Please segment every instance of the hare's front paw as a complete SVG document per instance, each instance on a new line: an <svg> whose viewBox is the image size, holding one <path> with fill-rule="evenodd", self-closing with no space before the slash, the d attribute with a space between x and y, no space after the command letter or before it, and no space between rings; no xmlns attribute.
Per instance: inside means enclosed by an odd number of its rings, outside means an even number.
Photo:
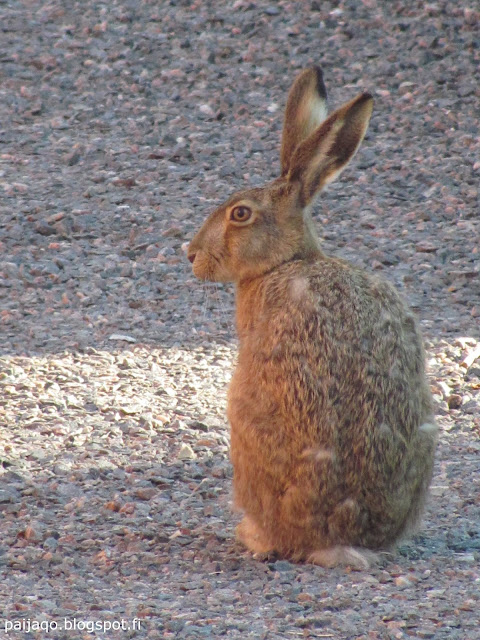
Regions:
<svg viewBox="0 0 480 640"><path fill-rule="evenodd" d="M273 546L263 530L256 524L252 518L248 516L245 516L236 528L236 534L237 540L247 547L253 554L270 554L273 550Z"/></svg>

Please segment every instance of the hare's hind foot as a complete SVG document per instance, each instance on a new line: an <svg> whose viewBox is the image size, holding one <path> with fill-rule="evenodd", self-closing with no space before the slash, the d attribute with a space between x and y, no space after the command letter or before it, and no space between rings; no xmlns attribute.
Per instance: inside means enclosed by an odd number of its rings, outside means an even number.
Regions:
<svg viewBox="0 0 480 640"><path fill-rule="evenodd" d="M332 568L338 566L349 566L353 569L359 571L368 569L378 563L378 554L369 550L340 545L324 549L317 550L313 552L308 556L307 561L314 564L327 568Z"/></svg>
<svg viewBox="0 0 480 640"><path fill-rule="evenodd" d="M249 549L253 554L270 554L273 550L273 546L262 529L256 524L252 518L248 516L245 516L236 528L236 539Z"/></svg>

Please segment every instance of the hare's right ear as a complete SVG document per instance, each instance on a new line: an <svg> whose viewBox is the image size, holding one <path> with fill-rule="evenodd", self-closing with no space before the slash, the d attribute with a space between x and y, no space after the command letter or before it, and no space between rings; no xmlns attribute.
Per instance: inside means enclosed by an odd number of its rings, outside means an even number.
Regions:
<svg viewBox="0 0 480 640"><path fill-rule="evenodd" d="M281 168L282 176L286 175L290 168L290 162L295 148L315 130L327 116L327 94L323 79L323 74L320 67L315 67L305 70L297 77L292 86L288 96L284 119L281 153Z"/></svg>
<svg viewBox="0 0 480 640"><path fill-rule="evenodd" d="M307 206L320 191L326 185L336 178L352 159L359 147L365 135L373 108L373 97L367 93L362 93L335 111L312 133L295 148L289 163L289 169L286 176L289 181L299 181L301 185L301 198L303 206Z"/></svg>

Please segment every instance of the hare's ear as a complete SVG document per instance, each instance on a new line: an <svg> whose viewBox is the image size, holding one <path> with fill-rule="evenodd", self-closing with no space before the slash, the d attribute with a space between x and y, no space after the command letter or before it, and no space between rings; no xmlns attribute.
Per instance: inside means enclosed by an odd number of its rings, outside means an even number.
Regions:
<svg viewBox="0 0 480 640"><path fill-rule="evenodd" d="M362 93L332 113L310 136L297 146L291 158L289 171L287 176L290 181L300 181L302 186L301 193L303 206L307 206L321 189L336 178L342 170L346 167L357 151L365 135L373 108L373 97L367 93Z"/></svg>
<svg viewBox="0 0 480 640"><path fill-rule="evenodd" d="M323 74L320 66L304 70L296 79L290 90L286 106L282 138L281 157L281 167L282 175L286 175L289 171L291 158L296 147L314 131L327 116L327 107L326 102L327 94L323 79Z"/></svg>

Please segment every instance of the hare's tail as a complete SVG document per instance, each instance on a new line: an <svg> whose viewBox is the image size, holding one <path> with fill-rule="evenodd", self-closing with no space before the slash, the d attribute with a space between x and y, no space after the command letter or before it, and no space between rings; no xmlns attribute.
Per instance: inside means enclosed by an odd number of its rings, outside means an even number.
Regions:
<svg viewBox="0 0 480 640"><path fill-rule="evenodd" d="M327 568L332 568L336 566L349 566L353 569L358 570L365 570L378 563L379 558L379 554L367 549L339 545L314 551L308 556L307 561L314 564Z"/></svg>

